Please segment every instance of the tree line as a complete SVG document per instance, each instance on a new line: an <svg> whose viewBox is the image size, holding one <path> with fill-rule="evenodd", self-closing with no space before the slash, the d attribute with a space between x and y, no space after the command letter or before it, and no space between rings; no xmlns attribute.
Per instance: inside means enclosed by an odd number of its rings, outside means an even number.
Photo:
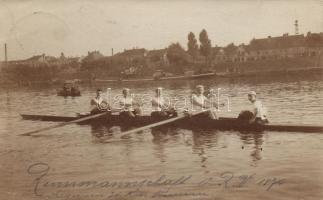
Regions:
<svg viewBox="0 0 323 200"><path fill-rule="evenodd" d="M198 42L193 32L190 32L187 37L188 40L187 45L187 51L178 43L172 43L167 49L167 57L171 63L175 64L175 65L179 66L191 63L196 64L195 60L199 60L199 56L204 56L205 60L204 66L208 66L209 64L210 58L212 54L212 47L211 40L209 39L207 31L204 29L200 32L199 36L199 40L200 44L198 44Z"/></svg>
<svg viewBox="0 0 323 200"><path fill-rule="evenodd" d="M80 63L71 63L64 65L55 65L44 63L40 63L36 66L24 63L10 64L2 70L8 79L15 82L48 81L52 79L63 78L69 74L71 77L83 79L91 79L96 76L103 78L111 76L116 77L120 76L121 72L125 70L129 63L123 56L116 55L111 57L103 57L97 60L85 59ZM199 35L199 44L193 32L190 32L187 36L187 51L178 43L179 42L170 44L166 50L166 55L169 62L168 64L164 64L159 56L152 57L148 59L144 57L139 57L132 59L131 64L135 66L140 66L139 75L148 76L153 74L155 70L160 69L164 70L166 72L177 74L181 74L190 69L196 71L199 69L205 69L205 66L208 66L212 52L212 48L211 41L208 36L207 32L204 28ZM71 68L75 76L68 72ZM201 62L201 58L205 57L205 61Z"/></svg>

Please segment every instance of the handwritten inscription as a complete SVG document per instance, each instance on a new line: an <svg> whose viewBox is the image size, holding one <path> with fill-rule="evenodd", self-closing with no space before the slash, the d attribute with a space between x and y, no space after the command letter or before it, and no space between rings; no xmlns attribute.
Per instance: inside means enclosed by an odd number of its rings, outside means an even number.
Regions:
<svg viewBox="0 0 323 200"><path fill-rule="evenodd" d="M270 191L286 182L285 178L273 177L257 177L256 174L241 175L231 172L222 172L218 174L207 177L194 177L191 175L184 175L176 177L172 177L165 175L160 175L159 177L148 179L123 181L115 180L66 180L53 181L49 178L50 166L45 163L36 163L29 166L27 170L28 174L34 177L33 182L33 191L36 196L51 198L64 199L126 199L132 197L137 199L139 198L146 199L144 198L152 199L189 197L199 199L207 199L211 193L199 191L209 191L217 189L227 190L231 190L249 186L258 187L265 191Z"/></svg>

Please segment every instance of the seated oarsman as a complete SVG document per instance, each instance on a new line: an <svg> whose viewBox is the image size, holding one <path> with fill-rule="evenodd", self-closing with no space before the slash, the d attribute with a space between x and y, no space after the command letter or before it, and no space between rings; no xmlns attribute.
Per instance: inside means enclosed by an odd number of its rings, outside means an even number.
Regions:
<svg viewBox="0 0 323 200"><path fill-rule="evenodd" d="M130 93L130 89L128 88L124 88L122 91L122 97L119 102L120 105L122 110L120 113L121 116L124 117L135 117L141 115L141 109L139 103L135 102Z"/></svg>
<svg viewBox="0 0 323 200"><path fill-rule="evenodd" d="M257 96L256 92L252 91L251 90L248 94L248 99L251 104L251 108L249 110L241 112L238 118L244 120L248 120L249 123L265 124L269 122L266 115L266 110L263 106L261 101L259 100L257 100Z"/></svg>
<svg viewBox="0 0 323 200"><path fill-rule="evenodd" d="M170 107L170 106L165 100L163 96L163 94L162 87L161 89L160 87L155 90L155 95L152 99L152 111L151 116L155 118L159 118L170 117L176 115L176 113L174 109Z"/></svg>
<svg viewBox="0 0 323 200"><path fill-rule="evenodd" d="M90 103L91 107L91 114L94 114L102 112L109 110L110 110L110 107L106 100L104 98L102 94L103 93L101 89L97 89L95 97L91 99Z"/></svg>
<svg viewBox="0 0 323 200"><path fill-rule="evenodd" d="M209 111L207 112L208 116L212 119L218 119L217 115L216 114L216 108L213 103L214 102L210 102L208 98L204 95L204 87L203 85L199 85L197 86L196 87L196 93L192 95L192 101L193 111L199 111L208 109Z"/></svg>

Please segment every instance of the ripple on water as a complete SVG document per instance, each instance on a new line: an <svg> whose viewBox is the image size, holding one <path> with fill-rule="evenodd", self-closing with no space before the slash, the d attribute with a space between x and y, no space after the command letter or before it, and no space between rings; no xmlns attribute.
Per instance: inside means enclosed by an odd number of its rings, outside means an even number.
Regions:
<svg viewBox="0 0 323 200"><path fill-rule="evenodd" d="M83 96L75 98L63 98L55 96L55 89L39 88L26 89L22 88L12 91L0 91L0 145L1 167L0 176L7 182L5 189L9 191L17 191L17 196L21 197L30 192L26 186L32 182L31 177L26 174L27 165L37 162L47 162L51 167L52 173L60 177L78 177L84 179L102 179L100 178L127 180L136 178L157 177L162 174L175 175L192 175L196 177L205 177L223 172L233 172L237 175L250 174L255 174L259 177L281 177L286 179L286 184L267 193L255 186L250 185L244 189L232 192L219 191L216 197L226 199L239 197L239 199L287 199L323 199L322 191L323 181L322 165L323 157L323 135L319 134L272 132L256 133L242 133L230 131L204 131L172 129L165 133L153 133L149 130L136 134L126 140L110 140L110 133L120 133L118 127L108 128L104 127L96 128L88 126L71 125L48 131L37 137L18 137L16 134L56 124L48 122L27 121L21 120L18 113L26 113L64 115L72 116L77 112L89 111L89 100L94 94L96 87L82 87ZM322 125L323 109L323 81L299 81L285 80L278 83L270 82L234 82L200 81L208 87L221 87L230 97L230 113L225 109L220 112L221 116L237 116L246 104L246 93L250 90L255 90L268 109L271 122L284 123L305 123ZM165 93L174 99L189 95L198 81L188 82L184 81L176 83L164 83ZM122 87L131 87L135 93L142 94L148 91L153 95L153 89L160 84L154 83L134 85L111 85L113 95L119 95ZM144 102L144 106L150 106L150 102Z"/></svg>

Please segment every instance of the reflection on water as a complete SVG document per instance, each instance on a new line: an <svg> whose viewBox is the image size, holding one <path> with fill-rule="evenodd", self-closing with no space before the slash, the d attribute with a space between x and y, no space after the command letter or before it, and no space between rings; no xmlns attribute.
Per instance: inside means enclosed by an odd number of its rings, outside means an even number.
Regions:
<svg viewBox="0 0 323 200"><path fill-rule="evenodd" d="M256 164L259 159L260 161L262 157L261 156L263 140L263 132L258 132L260 133L242 133L240 134L240 138L243 144L242 149L244 148L244 145L250 145L250 144L254 145L253 148L254 149L251 153L250 155L253 159L253 164L257 165Z"/></svg>
<svg viewBox="0 0 323 200"><path fill-rule="evenodd" d="M201 167L206 168L207 166L206 167L207 153L209 151L206 151L212 147L212 146L216 147L217 141L217 133L198 132L194 131L193 130L192 142L193 142L192 146L193 150L193 153L197 154L199 156L201 164Z"/></svg>
<svg viewBox="0 0 323 200"><path fill-rule="evenodd" d="M268 132L259 133L209 130L185 130L174 127L163 127L132 134L127 140L118 139L117 135L126 129L115 126L111 127L103 126L72 125L45 132L37 137L19 137L18 134L24 132L56 124L49 122L25 121L20 119L19 113L28 113L72 116L77 112L86 112L89 108L89 101L94 95L97 87L105 88L112 87L112 95L120 94L122 87L131 87L135 93L141 94L148 93L153 94L154 87L161 86L165 87L165 94L172 97L179 96L189 96L196 84L202 84L214 88L220 88L230 96L231 111L224 110L218 115L233 117L237 116L240 111L244 109L247 102L246 93L250 90L255 90L268 109L271 122L282 123L295 123L322 124L323 111L323 82L318 78L283 78L272 80L262 78L246 80L209 80L130 84L128 83L106 85L82 86L82 97L70 98L56 97L55 88L17 88L13 90L0 90L0 154L1 158L0 173L2 180L0 184L0 199L9 199L2 195L11 192L16 195L10 199L33 199L30 184L34 181L25 173L26 167L35 162L49 163L54 174L68 177L70 176L93 180L104 177L108 179L125 180L147 177L157 177L162 174L173 175L192 175L197 178L228 171L236 173L251 174L259 174L267 177L282 176L288 180L288 184L270 193L266 193L250 185L236 194L241 199L289 199L305 198L310 195L315 199L322 199L323 195L320 190L323 185L322 165L323 161L323 134L286 133ZM221 199L232 199L226 197L232 193L220 191L215 195ZM151 106L147 102L144 106Z"/></svg>

